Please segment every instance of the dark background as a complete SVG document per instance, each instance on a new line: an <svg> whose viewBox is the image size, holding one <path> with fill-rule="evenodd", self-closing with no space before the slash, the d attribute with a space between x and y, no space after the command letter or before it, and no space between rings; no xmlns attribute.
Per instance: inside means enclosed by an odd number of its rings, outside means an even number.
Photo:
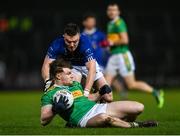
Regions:
<svg viewBox="0 0 180 136"><path fill-rule="evenodd" d="M0 4L0 89L33 89L42 88L43 84L40 73L41 69L41 66L49 44L53 39L62 34L64 25L69 22L73 22L78 23L82 29L81 23L83 14L88 11L92 11L97 14L98 20L98 26L102 31L106 32L106 24L108 20L106 16L106 8L108 3L113 2L106 0L93 0L89 1L81 0L58 0L36 1L34 0L18 1L3 0ZM180 84L180 65L179 60L180 56L179 49L180 39L179 35L180 31L180 12L178 3L172 0L171 1L139 0L117 0L116 2L119 4L122 10L122 15L127 23L130 37L130 48L133 54L136 64L136 71L137 79L141 79L147 81L151 84L160 87L178 87Z"/></svg>

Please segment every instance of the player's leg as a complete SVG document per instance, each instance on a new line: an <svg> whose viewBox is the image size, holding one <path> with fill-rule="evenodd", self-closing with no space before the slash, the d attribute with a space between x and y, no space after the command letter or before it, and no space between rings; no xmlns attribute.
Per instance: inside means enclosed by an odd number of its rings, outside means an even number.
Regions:
<svg viewBox="0 0 180 136"><path fill-rule="evenodd" d="M118 77L115 77L112 83L112 87L114 88L114 91L115 89L118 93L121 92L124 88L122 84L118 79Z"/></svg>
<svg viewBox="0 0 180 136"><path fill-rule="evenodd" d="M114 78L114 76L110 74L106 74L105 77L106 80L109 85L112 85L112 82Z"/></svg>
<svg viewBox="0 0 180 136"><path fill-rule="evenodd" d="M109 126L118 127L128 128L135 127L148 127L157 126L157 122L152 121L150 122L134 122L136 121L130 122L125 120L124 117L126 117L128 115L136 115L143 111L143 105L139 103L131 102L122 102L124 103L118 102L113 102L111 103L101 104L97 104L83 117L79 123L79 126L82 127L105 127ZM122 113L121 110L120 110L122 105L125 107L124 104L127 104L127 107L132 107L126 109L122 107ZM133 109L134 105L136 108ZM119 115L120 113L120 117ZM112 106L114 107L111 107Z"/></svg>
<svg viewBox="0 0 180 136"><path fill-rule="evenodd" d="M135 78L134 73L131 73L131 74L124 76L123 79L124 79L126 84L129 90L130 89L134 89L142 91L149 93L152 93L153 92L153 88L145 82L141 81L137 81Z"/></svg>
<svg viewBox="0 0 180 136"><path fill-rule="evenodd" d="M121 75L125 81L126 85L127 85L128 89L135 89L151 93L153 90L153 88L146 83L141 81L136 81L134 74L135 68L134 61L132 56L130 52L129 51L123 54L121 54L118 56L120 61L118 62L119 67L119 71Z"/></svg>
<svg viewBox="0 0 180 136"><path fill-rule="evenodd" d="M116 70L116 68L118 67L114 66L115 57L117 56L113 55L109 58L109 59L105 72L105 76L106 77L102 76L96 80L96 86L98 86L99 91L100 89L100 94L103 94L103 92L108 92L106 91L110 92L105 94L102 96L102 100L103 99L106 101L111 102L113 99L112 91L110 87L114 77L115 77L117 73ZM98 78L98 73L97 76Z"/></svg>
<svg viewBox="0 0 180 136"><path fill-rule="evenodd" d="M138 102L132 101L119 101L115 102L112 102L107 104L107 114L110 116L115 117L128 121L134 121L139 114L143 112L144 108L144 105Z"/></svg>
<svg viewBox="0 0 180 136"><path fill-rule="evenodd" d="M96 104L81 120L79 124L79 126L84 127L105 127L109 126L120 127L126 127L124 128L130 127L130 123L127 122L115 117L113 117L107 114L107 103L105 104Z"/></svg>
<svg viewBox="0 0 180 136"><path fill-rule="evenodd" d="M114 78L117 74L117 68L118 68L116 63L117 59L115 58L118 56L115 55L113 55L109 58L106 69L105 70L105 78L107 82L111 87L112 83L112 82Z"/></svg>
<svg viewBox="0 0 180 136"><path fill-rule="evenodd" d="M158 122L154 121L150 121L136 122L137 121L131 122L127 122L116 117L113 117L103 113L103 114L96 115L96 116L88 120L88 121L86 125L86 127L109 127L109 126L113 127L128 128L146 127L154 127L158 126Z"/></svg>
<svg viewBox="0 0 180 136"><path fill-rule="evenodd" d="M118 118L114 117L112 117L104 113L100 114L99 114L92 118L88 120L88 123L87 121L86 127L105 127L109 126L118 127L127 128L131 128L131 124L128 122L126 122Z"/></svg>
<svg viewBox="0 0 180 136"><path fill-rule="evenodd" d="M123 77L122 79L119 75L115 77L113 81L111 87L112 85L112 87L114 91L115 89L116 93L117 91L120 96L122 100L127 100L128 96L128 91L124 82Z"/></svg>
<svg viewBox="0 0 180 136"><path fill-rule="evenodd" d="M98 87L99 93L101 97L99 97L103 100L107 102L111 102L113 99L112 91L110 87L107 83L104 77L105 76L101 76L100 78L96 80L95 85Z"/></svg>
<svg viewBox="0 0 180 136"><path fill-rule="evenodd" d="M107 102L111 102L113 99L112 91L110 87L107 83L101 70L97 62L96 65L96 72L95 81L95 85L99 91L98 90L101 99L105 100Z"/></svg>
<svg viewBox="0 0 180 136"><path fill-rule="evenodd" d="M145 82L143 81L137 81L135 78L134 72L135 68L134 61L132 56L130 52L127 52L127 53L119 55L119 59L121 60L119 63L119 71L123 78L128 88L129 89L133 89L142 91L153 94L153 95L156 99L158 103L158 107L162 108L164 101L163 96L163 92L156 89L155 89Z"/></svg>

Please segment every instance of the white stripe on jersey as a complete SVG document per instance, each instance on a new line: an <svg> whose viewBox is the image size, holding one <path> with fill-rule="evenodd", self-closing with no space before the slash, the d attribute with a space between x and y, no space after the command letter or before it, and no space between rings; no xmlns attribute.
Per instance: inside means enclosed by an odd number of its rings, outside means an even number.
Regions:
<svg viewBox="0 0 180 136"><path fill-rule="evenodd" d="M88 61L93 60L94 59L91 55L88 59Z"/></svg>

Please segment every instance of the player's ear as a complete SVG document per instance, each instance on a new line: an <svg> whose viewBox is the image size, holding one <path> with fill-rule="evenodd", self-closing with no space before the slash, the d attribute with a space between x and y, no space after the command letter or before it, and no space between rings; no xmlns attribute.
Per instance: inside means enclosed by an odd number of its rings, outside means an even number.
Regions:
<svg viewBox="0 0 180 136"><path fill-rule="evenodd" d="M61 73L57 73L56 76L56 77L59 81L61 77Z"/></svg>

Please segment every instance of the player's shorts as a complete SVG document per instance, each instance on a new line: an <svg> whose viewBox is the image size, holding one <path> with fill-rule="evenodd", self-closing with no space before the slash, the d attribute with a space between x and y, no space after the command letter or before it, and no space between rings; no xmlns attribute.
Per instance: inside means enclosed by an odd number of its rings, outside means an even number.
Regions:
<svg viewBox="0 0 180 136"><path fill-rule="evenodd" d="M89 119L93 118L94 117L99 114L106 113L107 108L107 104L105 103L101 104L96 104L92 107L94 108L89 109L91 110L89 111L83 116L81 120L80 120L78 125L80 126L78 127L86 127L86 125Z"/></svg>
<svg viewBox="0 0 180 136"><path fill-rule="evenodd" d="M124 77L134 73L135 69L135 66L134 61L132 55L130 51L125 52L127 53L121 53L112 55L109 59L108 62L105 72L105 73L110 75L115 76L119 73L122 77Z"/></svg>
<svg viewBox="0 0 180 136"><path fill-rule="evenodd" d="M73 66L72 72L75 74L79 75L83 75L87 77L88 73L88 68L87 70L86 66ZM97 62L96 63L96 73L94 81L95 81L101 78L102 76L103 78L103 74L102 71Z"/></svg>

